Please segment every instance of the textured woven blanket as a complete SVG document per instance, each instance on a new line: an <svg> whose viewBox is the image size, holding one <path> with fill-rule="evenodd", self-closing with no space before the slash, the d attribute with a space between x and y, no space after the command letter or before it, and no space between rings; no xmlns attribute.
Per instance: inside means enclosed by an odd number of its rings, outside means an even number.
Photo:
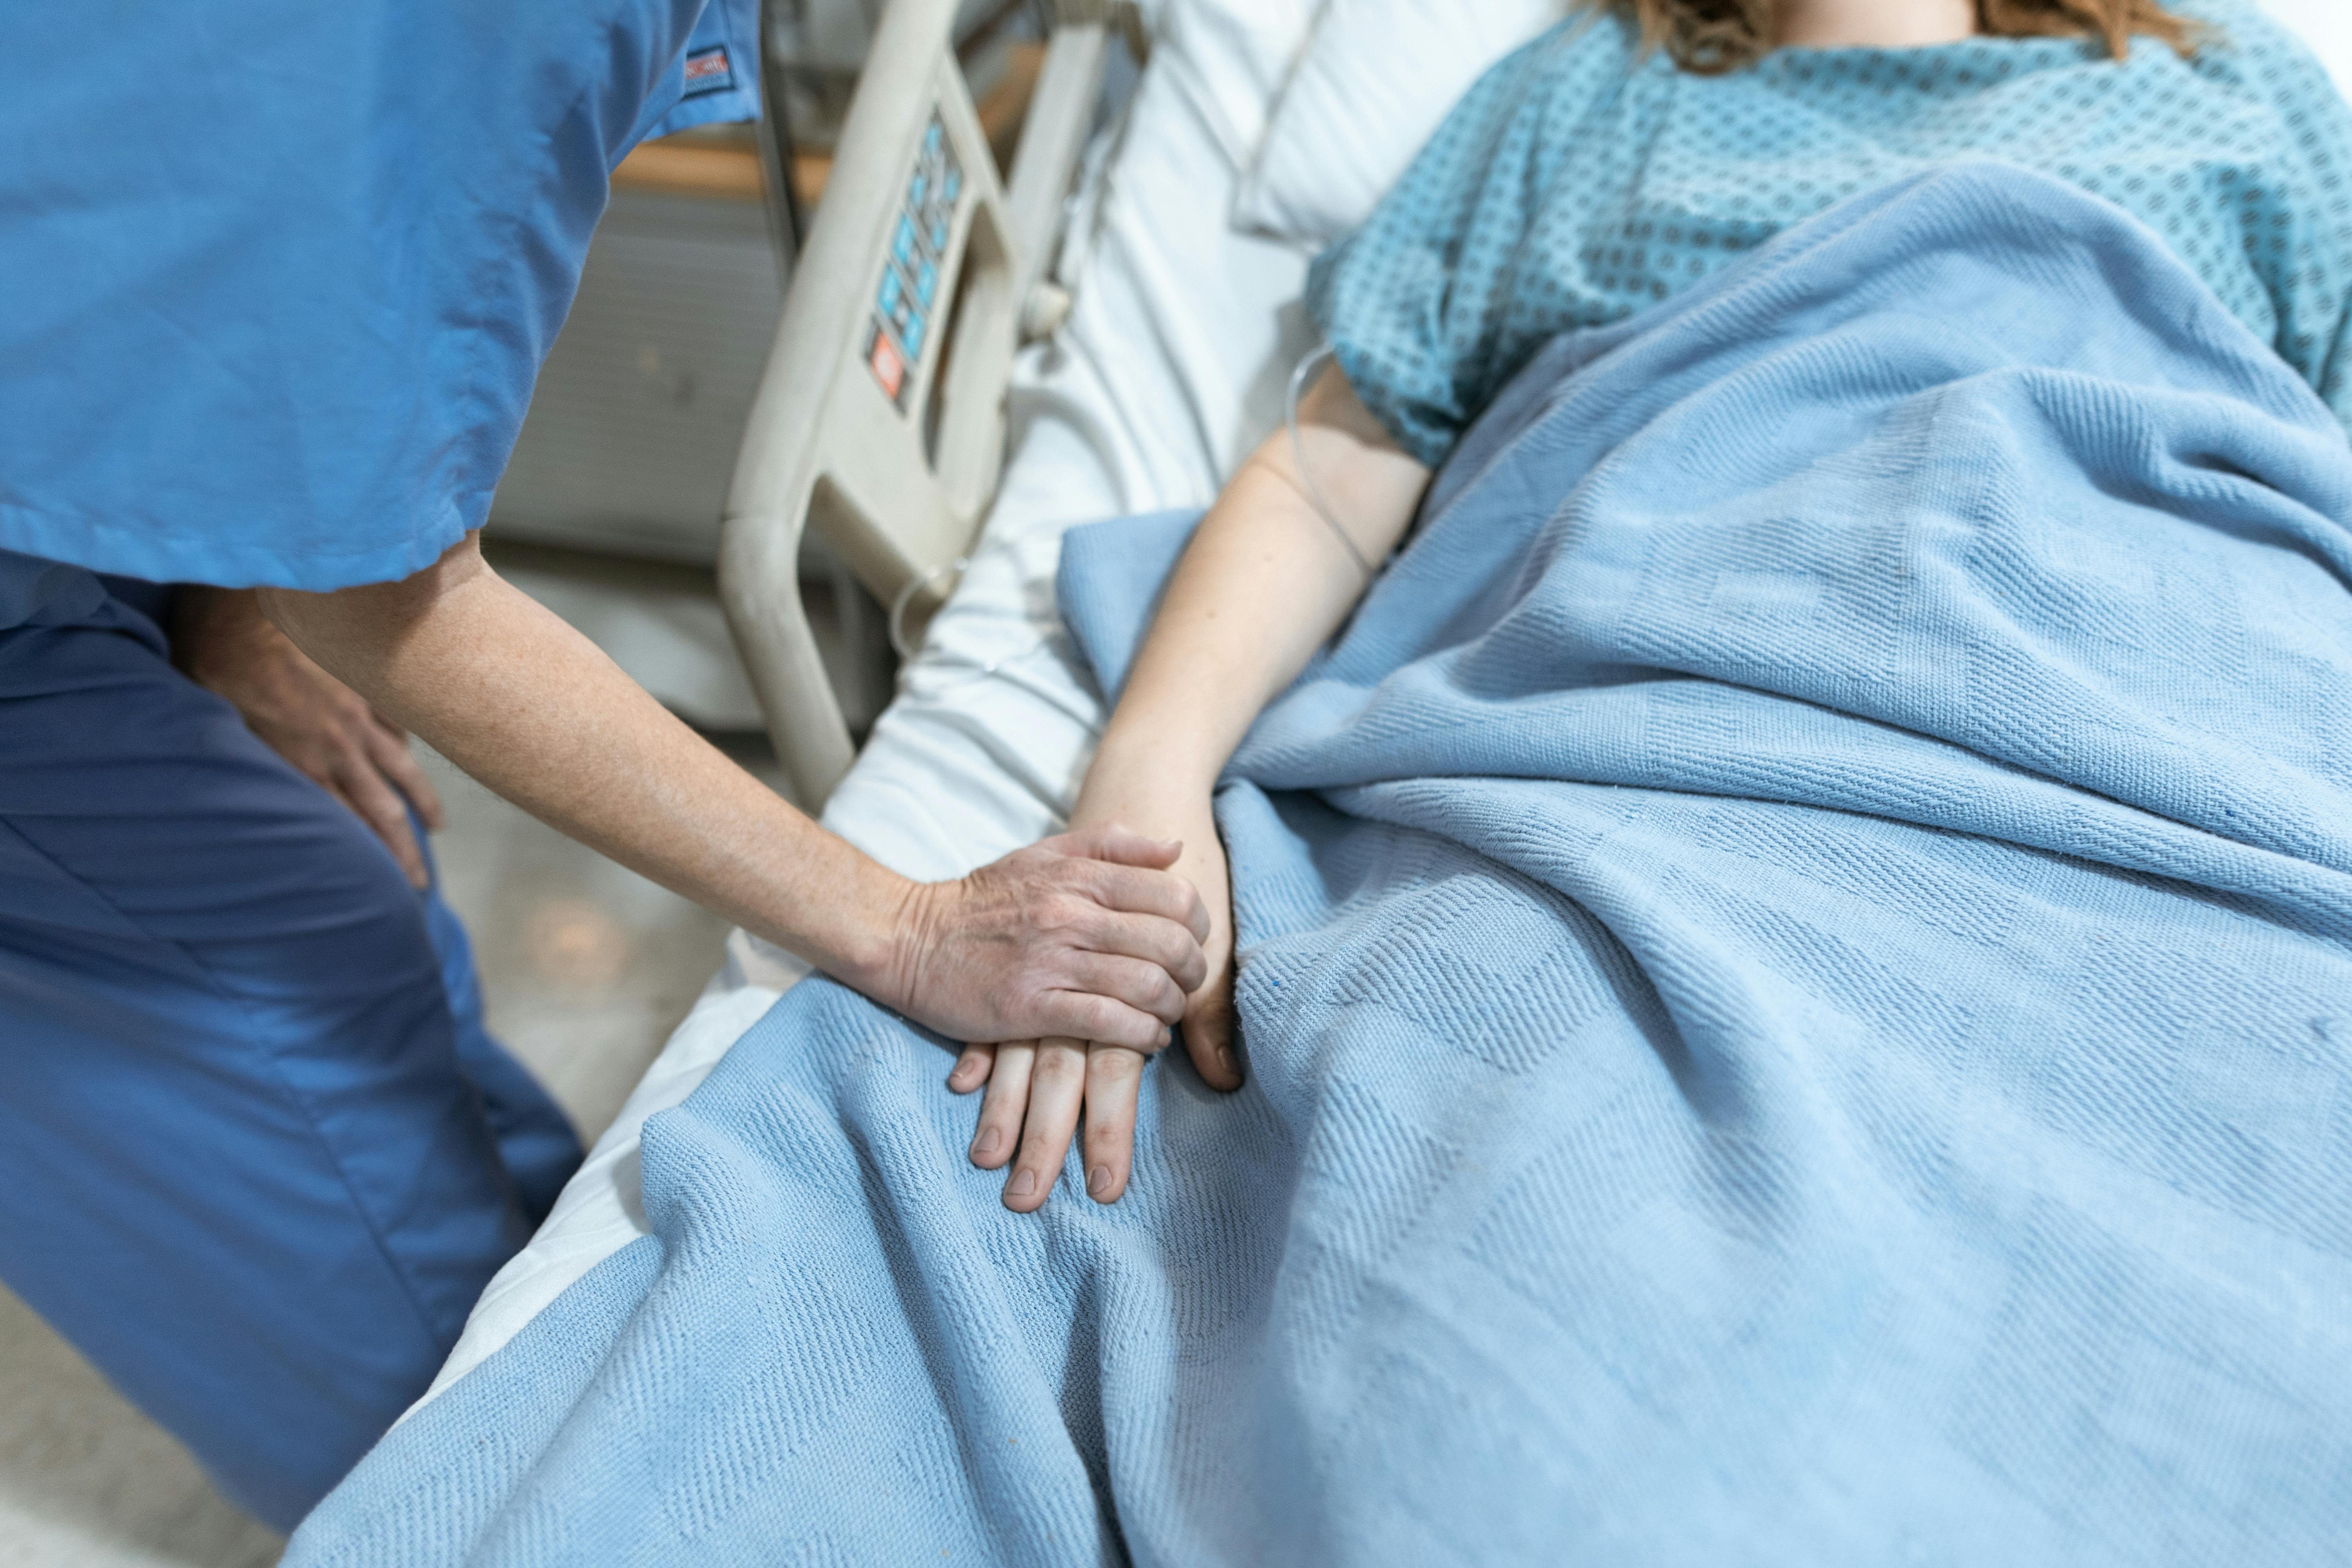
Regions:
<svg viewBox="0 0 2352 1568"><path fill-rule="evenodd" d="M798 986L644 1142L648 1237L586 1277L509 1347L391 1436L296 1538L291 1564L1009 1563L2283 1564L2341 1563L2352 1528L2352 454L2326 407L2142 227L2084 195L2013 170L1975 164L1859 198L1634 324L1556 343L1499 401L1442 478L1420 532L1329 654L1256 727L1219 800L1235 872L1249 1087L1220 1098L1171 1052L1149 1075L1131 1195L1108 1210L1084 1200L1076 1167L1040 1216L1013 1216L962 1158L973 1108L947 1095L939 1045L828 983ZM1062 580L1071 626L1113 688L1184 525L1162 520L1074 535Z"/></svg>

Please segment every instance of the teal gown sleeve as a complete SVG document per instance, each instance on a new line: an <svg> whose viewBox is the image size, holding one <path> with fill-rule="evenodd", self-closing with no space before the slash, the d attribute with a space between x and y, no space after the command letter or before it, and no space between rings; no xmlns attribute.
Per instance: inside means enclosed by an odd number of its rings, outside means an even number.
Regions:
<svg viewBox="0 0 2352 1568"><path fill-rule="evenodd" d="M2299 40L2265 16L2240 14L2228 17L2231 51L2214 61L2213 69L2231 71L2276 111L2296 163L2290 201L2262 200L2247 190L2224 196L2254 207L2243 247L2277 310L2276 350L2315 389L2347 429L2352 429L2352 113L2324 67Z"/></svg>
<svg viewBox="0 0 2352 1568"><path fill-rule="evenodd" d="M1628 36L1612 18L1565 23L1492 67L1454 110L1365 224L1320 255L1309 271L1306 304L1358 395L1414 458L1435 468L1516 368L1505 330L1514 304L1513 257L1543 211L1553 163L1588 145L1605 157L1608 143L1623 140L1617 121L1634 57Z"/></svg>

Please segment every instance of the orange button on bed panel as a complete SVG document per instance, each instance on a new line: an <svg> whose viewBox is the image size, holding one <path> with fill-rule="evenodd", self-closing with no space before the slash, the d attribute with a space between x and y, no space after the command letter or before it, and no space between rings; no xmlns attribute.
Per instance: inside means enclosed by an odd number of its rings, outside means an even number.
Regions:
<svg viewBox="0 0 2352 1568"><path fill-rule="evenodd" d="M898 401L904 385L907 367L903 357L877 321L873 327L869 350L869 363L874 374L887 396L895 403Z"/></svg>

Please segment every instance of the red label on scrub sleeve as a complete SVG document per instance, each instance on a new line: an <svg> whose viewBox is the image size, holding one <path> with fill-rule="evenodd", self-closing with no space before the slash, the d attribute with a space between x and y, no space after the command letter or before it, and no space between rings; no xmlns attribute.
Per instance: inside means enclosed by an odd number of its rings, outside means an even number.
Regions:
<svg viewBox="0 0 2352 1568"><path fill-rule="evenodd" d="M684 63L684 92L687 97L724 89L733 85L731 68L726 48L720 45L688 57Z"/></svg>

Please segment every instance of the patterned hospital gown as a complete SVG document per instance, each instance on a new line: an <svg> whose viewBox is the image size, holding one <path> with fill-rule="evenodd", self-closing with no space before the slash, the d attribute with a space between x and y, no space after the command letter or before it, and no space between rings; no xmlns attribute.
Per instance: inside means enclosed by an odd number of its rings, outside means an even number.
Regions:
<svg viewBox="0 0 2352 1568"><path fill-rule="evenodd" d="M1784 48L1738 72L1712 78L1682 71L1612 16L1569 21L1500 63L1462 100L1365 226L1318 258L1308 280L1308 305L1357 393L1414 457L1434 468L1501 386L1555 333L1618 321L1698 280L1787 226L1846 197L1935 164L1968 158L2006 159L2074 183L2127 210L2159 232L2229 307L2352 423L2347 321L2352 304L2352 113L2302 43L2241 0L2194 0L2171 8L2210 26L2194 59L2144 38L2119 62L2095 39L1986 37L1912 49Z"/></svg>

